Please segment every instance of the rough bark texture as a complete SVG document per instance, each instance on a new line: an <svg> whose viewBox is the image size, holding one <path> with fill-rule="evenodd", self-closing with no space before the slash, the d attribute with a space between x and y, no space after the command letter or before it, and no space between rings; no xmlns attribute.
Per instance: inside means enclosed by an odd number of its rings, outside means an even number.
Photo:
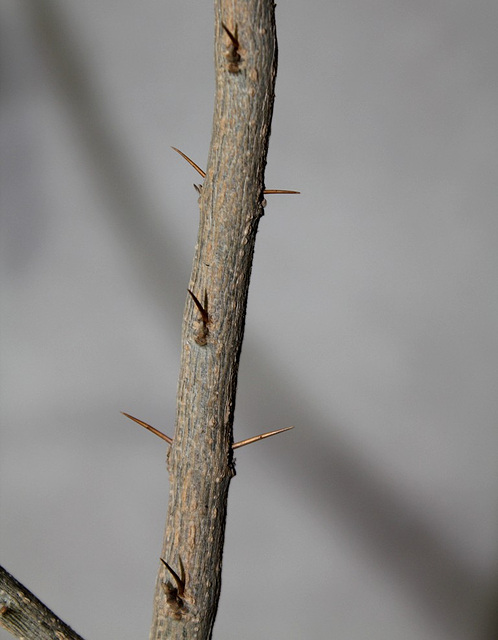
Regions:
<svg viewBox="0 0 498 640"><path fill-rule="evenodd" d="M35 596L4 569L0 566L0 625L16 637L26 640L84 640L61 620Z"/></svg>
<svg viewBox="0 0 498 640"><path fill-rule="evenodd" d="M274 97L277 51L273 0L215 0L215 41L216 95L212 137L206 175L200 198L200 227L189 288L207 312L203 319L192 297L187 296L183 325L181 367L178 389L176 431L168 456L170 492L162 556L181 579L181 560L185 569L185 592L164 564L160 564L156 587L150 640L194 639L198 640L211 638L219 598L228 488L233 475L232 430L239 359L244 329L247 298L256 232L263 208L264 175Z"/></svg>

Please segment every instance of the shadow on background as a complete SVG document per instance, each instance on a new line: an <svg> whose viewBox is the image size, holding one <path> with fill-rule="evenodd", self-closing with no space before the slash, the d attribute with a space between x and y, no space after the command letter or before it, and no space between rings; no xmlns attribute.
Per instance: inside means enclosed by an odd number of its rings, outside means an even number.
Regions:
<svg viewBox="0 0 498 640"><path fill-rule="evenodd" d="M178 244L158 221L165 217L163 211L157 211L157 206L149 195L146 186L136 177L141 174L114 129L111 114L106 113L104 107L99 101L89 73L80 57L74 43L71 39L69 25L62 19L57 4L48 0L35 0L30 3L31 17L35 35L38 40L58 89L65 102L84 150L89 158L88 166L92 167L95 182L107 196L110 204L106 211L117 214L114 225L131 257L142 272L154 305L160 305L163 316L174 311L176 318L182 311L175 302L178 298L172 294L177 287L179 273L183 271L187 274L190 263L185 261Z"/></svg>
<svg viewBox="0 0 498 640"><path fill-rule="evenodd" d="M248 367L262 388L271 388L272 401L276 407L285 407L286 415L292 414L292 422L297 428L290 437L299 439L297 446L285 448L285 465L279 468L279 473L293 473L289 480L295 493L301 491L302 504L312 504L321 515L325 514L332 520L343 517L348 523L348 529L391 575L394 581L421 608L421 613L434 621L450 638L479 638L489 640L497 638L496 613L489 605L497 600L490 592L489 585L472 566L468 565L431 524L430 520L421 518L420 512L412 510L400 490L369 463L366 454L355 449L339 435L329 417L325 421L331 429L324 438L324 419L315 411L312 403L306 406L298 389L287 384L278 363L269 360L265 352L258 345L246 343L244 366ZM269 415L256 402L250 417L254 424L267 424ZM489 612L496 620L492 632ZM261 447L263 457L266 450Z"/></svg>

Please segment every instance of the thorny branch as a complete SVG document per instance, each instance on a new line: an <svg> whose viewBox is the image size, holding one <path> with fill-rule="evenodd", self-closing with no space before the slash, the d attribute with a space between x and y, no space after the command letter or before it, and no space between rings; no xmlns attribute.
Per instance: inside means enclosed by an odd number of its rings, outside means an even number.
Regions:
<svg viewBox="0 0 498 640"><path fill-rule="evenodd" d="M248 291L256 233L263 210L265 193L283 193L279 190L265 190L264 175L273 108L277 58L277 48L273 0L215 0L215 51L216 95L211 144L206 172L176 148L205 181L199 188L200 225L183 321L181 366L178 385L176 425L168 456L170 490L166 526L156 587L150 640L207 640L211 637L219 599L228 489L234 470L233 449L267 437L273 432L234 445L232 432L239 360L243 338ZM173 567L181 561L184 579ZM159 431L136 419L139 424L159 435Z"/></svg>
<svg viewBox="0 0 498 640"><path fill-rule="evenodd" d="M234 443L232 431L237 380L255 238L267 194L299 192L264 188L264 174L273 108L277 58L277 46L273 0L215 0L215 46L216 98L211 145L206 173L180 150L176 149L206 181L199 190L200 226L185 310L182 335L182 356L177 398L176 428L173 439L137 418L124 414L167 442L170 486L167 519L155 593L150 640L207 640L211 638L220 594L222 557L229 483L234 474L233 450L291 429L286 427ZM0 566L0 624L16 636L30 640L83 640ZM193 291L202 292L202 303Z"/></svg>
<svg viewBox="0 0 498 640"><path fill-rule="evenodd" d="M26 640L76 640L84 640L59 618L25 587L19 582L2 567L0 567L0 625L16 637Z"/></svg>

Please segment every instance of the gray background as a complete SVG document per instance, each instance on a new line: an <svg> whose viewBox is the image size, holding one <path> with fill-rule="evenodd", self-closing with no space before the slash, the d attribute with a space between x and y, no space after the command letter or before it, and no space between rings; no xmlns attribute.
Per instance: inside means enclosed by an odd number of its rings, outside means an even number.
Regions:
<svg viewBox="0 0 498 640"><path fill-rule="evenodd" d="M490 613L498 582L497 459L497 120L498 6L495 0L282 2L277 7L280 61L267 179L268 187L301 189L302 196L271 196L258 235L234 431L237 439L294 423L295 431L239 451L230 496L222 594L215 639L492 640L497 636ZM132 0L1 0L1 17L2 299L1 562L88 640L147 638L168 491L163 443L118 414L123 409L172 434L182 313L197 230L196 173L168 147L178 146L204 167L209 145L214 91L212 61L213 11L211 2Z"/></svg>

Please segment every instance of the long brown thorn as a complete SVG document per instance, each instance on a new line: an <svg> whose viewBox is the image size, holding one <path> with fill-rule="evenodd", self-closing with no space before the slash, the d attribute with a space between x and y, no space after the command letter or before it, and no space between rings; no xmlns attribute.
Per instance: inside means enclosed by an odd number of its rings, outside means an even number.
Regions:
<svg viewBox="0 0 498 640"><path fill-rule="evenodd" d="M234 450L253 443L292 429L295 428L291 426L264 433L235 443L231 446ZM172 439L157 429L125 412L120 412L125 416L142 426L170 444L172 444Z"/></svg>
<svg viewBox="0 0 498 640"><path fill-rule="evenodd" d="M174 150L184 158L201 176L203 178L205 178L205 172L194 162L185 154L177 148L173 147L170 147Z"/></svg>
<svg viewBox="0 0 498 640"><path fill-rule="evenodd" d="M136 418L125 412L121 412L122 414L143 427L156 435L167 442L171 445L173 441L170 437L148 424Z"/></svg>
<svg viewBox="0 0 498 640"><path fill-rule="evenodd" d="M284 428L261 434L233 444L232 447L234 450L236 449L250 444L270 437L286 431L290 430L294 428L293 426L289 426Z"/></svg>
<svg viewBox="0 0 498 640"><path fill-rule="evenodd" d="M205 172L192 160L184 153L177 148L173 147L171 148L174 150L184 158L201 176L203 178L205 178ZM269 189L262 192L267 195L270 194L300 194L300 191L289 190Z"/></svg>
<svg viewBox="0 0 498 640"><path fill-rule="evenodd" d="M290 190L270 189L268 189L263 192L265 195L278 194L298 194L302 193L300 191Z"/></svg>

